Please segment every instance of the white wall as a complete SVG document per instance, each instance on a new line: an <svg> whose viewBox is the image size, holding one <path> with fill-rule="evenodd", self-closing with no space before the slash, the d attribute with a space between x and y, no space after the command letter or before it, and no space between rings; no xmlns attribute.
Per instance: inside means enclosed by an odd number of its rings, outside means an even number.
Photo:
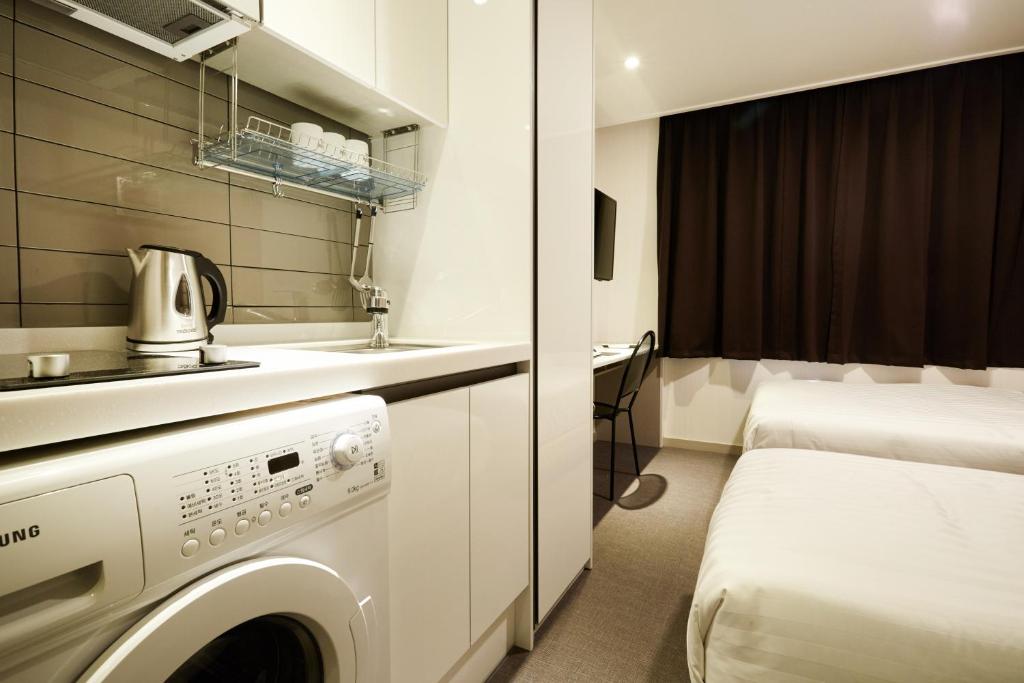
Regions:
<svg viewBox="0 0 1024 683"><path fill-rule="evenodd" d="M530 341L532 330L532 217L533 20L530 2L490 2L479 6L471 0L451 0L449 7L449 128L427 127L421 131L419 162L429 181L414 210L386 214L379 218L374 273L376 283L388 290L392 300L390 319L392 336L446 339Z"/></svg>
<svg viewBox="0 0 1024 683"><path fill-rule="evenodd" d="M636 341L645 330L657 328L657 225L656 188L659 121L654 119L630 124L601 128L596 131L595 154L595 186L617 201L617 217L614 274L610 282L593 282L593 338L595 343Z"/></svg>

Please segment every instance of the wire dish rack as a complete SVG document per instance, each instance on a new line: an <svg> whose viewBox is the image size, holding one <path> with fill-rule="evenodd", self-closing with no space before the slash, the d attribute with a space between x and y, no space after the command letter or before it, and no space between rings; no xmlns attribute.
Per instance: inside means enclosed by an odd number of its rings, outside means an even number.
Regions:
<svg viewBox="0 0 1024 683"><path fill-rule="evenodd" d="M426 184L425 174L340 147L325 145L317 138L300 138L292 140L291 128L250 115L245 127L233 134L227 132L215 140L203 143L197 161L201 165L275 180L275 194L281 194L281 184L343 196L374 205L381 205L385 199L392 199L419 192Z"/></svg>

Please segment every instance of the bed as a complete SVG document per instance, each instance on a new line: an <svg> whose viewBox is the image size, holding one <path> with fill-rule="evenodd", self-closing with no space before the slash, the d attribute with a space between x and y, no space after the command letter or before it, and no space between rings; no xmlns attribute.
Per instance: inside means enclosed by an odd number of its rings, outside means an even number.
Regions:
<svg viewBox="0 0 1024 683"><path fill-rule="evenodd" d="M749 451L740 458L711 521L688 624L687 643L691 683L775 682L1000 682L1024 680L1024 476L845 454L783 449Z"/></svg>
<svg viewBox="0 0 1024 683"><path fill-rule="evenodd" d="M972 386L915 384L848 384L837 382L793 380L763 383L756 390L744 430L744 450L778 447L854 453L903 460L910 460L1024 474L1024 392Z"/></svg>

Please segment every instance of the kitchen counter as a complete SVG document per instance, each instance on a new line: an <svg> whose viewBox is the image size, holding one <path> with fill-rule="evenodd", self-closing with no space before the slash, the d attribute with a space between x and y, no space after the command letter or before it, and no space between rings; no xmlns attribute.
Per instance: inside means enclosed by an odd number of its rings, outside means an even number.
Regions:
<svg viewBox="0 0 1024 683"><path fill-rule="evenodd" d="M228 359L260 361L261 367L213 372L5 392L0 393L0 452L248 410L338 394L360 391L530 360L529 343L460 343L400 353L368 354L335 353L305 349L288 349L254 346L229 348ZM432 343L398 339L392 343Z"/></svg>

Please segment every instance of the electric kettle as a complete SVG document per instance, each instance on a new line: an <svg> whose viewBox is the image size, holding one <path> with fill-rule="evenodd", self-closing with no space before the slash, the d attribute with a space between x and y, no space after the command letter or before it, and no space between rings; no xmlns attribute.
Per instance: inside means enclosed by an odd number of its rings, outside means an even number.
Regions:
<svg viewBox="0 0 1024 683"><path fill-rule="evenodd" d="M137 249L127 249L133 271L129 294L129 317L126 345L129 350L150 353L192 351L212 340L210 329L224 320L226 312L227 290L224 276L213 262L198 252L159 245L144 245ZM207 315L201 279L206 279L211 286L213 302Z"/></svg>

